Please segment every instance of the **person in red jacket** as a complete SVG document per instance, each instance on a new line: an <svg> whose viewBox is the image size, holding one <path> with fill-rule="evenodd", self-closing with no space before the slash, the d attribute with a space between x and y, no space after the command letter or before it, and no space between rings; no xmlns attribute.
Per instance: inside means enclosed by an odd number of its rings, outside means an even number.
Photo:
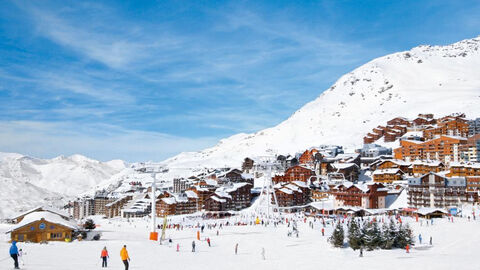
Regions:
<svg viewBox="0 0 480 270"><path fill-rule="evenodd" d="M107 267L107 258L109 258L108 252L106 247L105 246L101 252L102 266L102 268Z"/></svg>
<svg viewBox="0 0 480 270"><path fill-rule="evenodd" d="M410 246L408 243L406 246L406 253L409 253L410 247Z"/></svg>

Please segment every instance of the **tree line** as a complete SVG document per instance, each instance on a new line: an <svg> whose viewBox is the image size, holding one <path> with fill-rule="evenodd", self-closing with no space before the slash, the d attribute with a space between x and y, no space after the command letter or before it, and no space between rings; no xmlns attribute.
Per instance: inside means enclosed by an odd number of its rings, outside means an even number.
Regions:
<svg viewBox="0 0 480 270"><path fill-rule="evenodd" d="M346 238L343 226L339 221L328 241L335 247L344 247L347 245L354 250L362 248L370 251L376 249L383 249L404 248L408 245L412 245L414 242L413 232L408 224L405 225L401 223L398 225L392 220L390 220L389 224L385 223L380 227L377 221L366 221L362 222L352 219L347 225L348 232Z"/></svg>

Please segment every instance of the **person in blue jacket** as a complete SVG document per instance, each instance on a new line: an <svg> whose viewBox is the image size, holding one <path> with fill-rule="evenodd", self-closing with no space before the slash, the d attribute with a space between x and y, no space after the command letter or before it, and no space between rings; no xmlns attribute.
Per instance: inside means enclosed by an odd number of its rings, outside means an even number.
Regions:
<svg viewBox="0 0 480 270"><path fill-rule="evenodd" d="M14 261L14 265L15 269L19 269L18 258L18 249L16 245L17 242L16 241L12 241L12 244L10 248L10 255Z"/></svg>

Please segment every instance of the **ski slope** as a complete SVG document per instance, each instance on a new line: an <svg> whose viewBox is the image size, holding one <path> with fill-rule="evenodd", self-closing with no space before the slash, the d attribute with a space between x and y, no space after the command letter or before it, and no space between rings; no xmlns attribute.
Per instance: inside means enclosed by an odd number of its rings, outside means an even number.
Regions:
<svg viewBox="0 0 480 270"><path fill-rule="evenodd" d="M25 269L45 270L49 269L79 270L100 268L100 251L106 245L110 254L109 269L124 269L119 254L121 247L126 244L131 258L130 269L205 269L218 270L229 269L233 270L254 269L367 269L436 269L478 269L476 254L480 247L480 220L472 221L458 218L452 223L444 219L435 219L433 226L426 226L424 220L421 226L412 219L404 218L413 228L416 240L420 232L425 242L433 236L433 246L423 245L418 248L413 248L408 255L404 249L365 251L363 258L358 257L359 253L349 248L339 249L332 247L326 240L334 228L328 224L326 228L326 237L321 235L321 224L317 221L313 229L303 222L299 219L299 238L286 236L288 229L285 225L264 227L260 225L252 226L226 226L216 235L216 229L205 229L200 242L195 239L198 228L185 228L181 230L167 230L166 235L174 240L172 247L147 240L149 223L145 220L114 221L100 220L99 230L103 231L103 239L99 241L89 241L66 243L56 243L52 242L47 245L19 243L19 247L27 251ZM8 259L0 262L0 269L9 269L12 265L12 260ZM6 256L9 243L0 240L0 250L4 250ZM8 225L0 225L0 235L8 237L1 232L7 231ZM196 240L196 253L191 253L191 242ZM234 254L235 243L239 243L238 256ZM205 237L211 238L212 247L208 247ZM197 221L185 221L184 225L195 225ZM261 252L264 247L266 260L262 260ZM176 252L176 243L180 244L180 252ZM238 220L234 217L230 222Z"/></svg>

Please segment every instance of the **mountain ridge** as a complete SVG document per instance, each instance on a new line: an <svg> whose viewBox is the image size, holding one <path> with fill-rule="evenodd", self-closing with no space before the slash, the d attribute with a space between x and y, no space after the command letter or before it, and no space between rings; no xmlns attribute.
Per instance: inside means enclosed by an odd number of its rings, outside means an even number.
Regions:
<svg viewBox="0 0 480 270"><path fill-rule="evenodd" d="M164 161L165 167L192 167L239 166L242 159L248 156L276 154L292 154L305 148L321 144L339 144L351 148L360 146L364 135L375 126L397 116L413 117L422 112L434 113L438 115L461 111L470 116L480 115L480 109L475 108L475 103L480 102L480 71L474 71L480 64L480 36L444 46L421 45L410 50L391 54L374 59L342 76L329 88L314 100L306 104L277 126L249 134L242 133L220 140L217 145L198 152L185 152ZM350 130L340 125L352 125ZM456 95L449 92L456 91Z"/></svg>

